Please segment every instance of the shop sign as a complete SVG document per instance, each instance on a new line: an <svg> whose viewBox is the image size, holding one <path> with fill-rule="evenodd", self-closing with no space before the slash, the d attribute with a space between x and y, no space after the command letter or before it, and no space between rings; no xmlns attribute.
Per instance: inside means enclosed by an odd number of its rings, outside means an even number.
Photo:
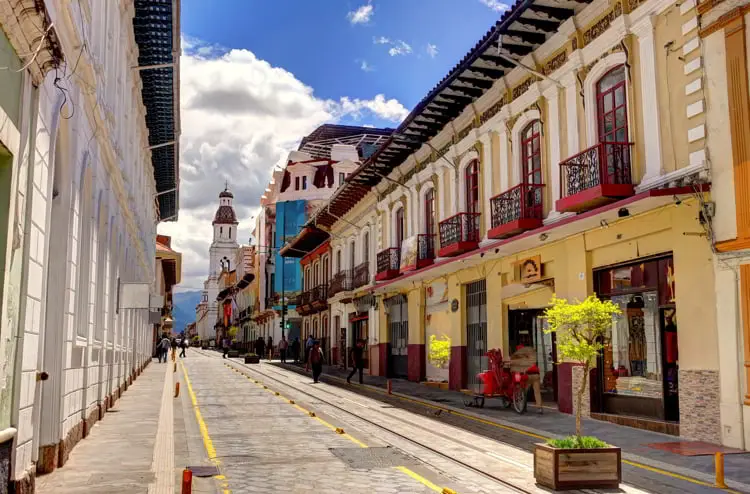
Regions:
<svg viewBox="0 0 750 494"><path fill-rule="evenodd" d="M400 262L400 271L401 273L415 269L417 264L417 236L411 236L404 239L402 242L400 253L401 253Z"/></svg>
<svg viewBox="0 0 750 494"><path fill-rule="evenodd" d="M529 258L521 259L516 263L517 274L516 279L521 283L527 284L537 282L542 279L542 267L541 256L537 255Z"/></svg>

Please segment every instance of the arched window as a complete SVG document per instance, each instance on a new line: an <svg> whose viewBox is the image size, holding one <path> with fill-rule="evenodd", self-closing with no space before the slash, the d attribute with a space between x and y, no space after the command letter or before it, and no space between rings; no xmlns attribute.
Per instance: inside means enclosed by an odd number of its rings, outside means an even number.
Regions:
<svg viewBox="0 0 750 494"><path fill-rule="evenodd" d="M395 245L392 247L401 248L405 235L404 207L400 207L397 211L395 216L394 233L394 241Z"/></svg>
<svg viewBox="0 0 750 494"><path fill-rule="evenodd" d="M318 335L318 319L314 319L313 322L313 338L316 339L317 339Z"/></svg>
<svg viewBox="0 0 750 494"><path fill-rule="evenodd" d="M355 266L355 254L356 252L355 247L355 243L356 242L352 241L350 243L350 247L349 251L350 255L350 259L349 266L351 271L353 271Z"/></svg>
<svg viewBox="0 0 750 494"><path fill-rule="evenodd" d="M426 193L424 199L425 227L425 234L432 235L436 233L435 204L434 192L434 188L430 188Z"/></svg>
<svg viewBox="0 0 750 494"><path fill-rule="evenodd" d="M329 258L330 257L327 256L323 257L323 275L322 273L323 279L323 284L327 285L328 283L330 273L329 272Z"/></svg>
<svg viewBox="0 0 750 494"><path fill-rule="evenodd" d="M478 160L474 160L465 168L466 206L466 212L473 213L479 213L479 164Z"/></svg>
<svg viewBox="0 0 750 494"><path fill-rule="evenodd" d="M597 113L599 142L616 142L623 143L628 141L628 135L625 67L621 65L606 73L597 83L596 87L597 95Z"/></svg>
<svg viewBox="0 0 750 494"><path fill-rule="evenodd" d="M342 267L342 252L340 248L336 253L336 271L337 273L341 271Z"/></svg>
<svg viewBox="0 0 750 494"><path fill-rule="evenodd" d="M526 184L542 184L541 144L541 125L540 120L534 120L527 125L522 132L521 139L522 166L521 181Z"/></svg>
<svg viewBox="0 0 750 494"><path fill-rule="evenodd" d="M363 262L369 264L369 232L365 232L363 238Z"/></svg>
<svg viewBox="0 0 750 494"><path fill-rule="evenodd" d="M223 235L223 228L224 227L220 226L220 237L224 236Z"/></svg>

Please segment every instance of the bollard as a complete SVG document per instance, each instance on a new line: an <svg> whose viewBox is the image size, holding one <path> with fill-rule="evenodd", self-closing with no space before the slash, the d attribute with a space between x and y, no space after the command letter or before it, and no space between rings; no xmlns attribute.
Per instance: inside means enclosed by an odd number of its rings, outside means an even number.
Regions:
<svg viewBox="0 0 750 494"><path fill-rule="evenodd" d="M718 451L715 455L715 481L716 487L724 489L727 488L724 477L724 454Z"/></svg>
<svg viewBox="0 0 750 494"><path fill-rule="evenodd" d="M175 393L174 397L176 398L179 397L180 385L179 381L178 383L177 381L175 384Z"/></svg>
<svg viewBox="0 0 750 494"><path fill-rule="evenodd" d="M174 372L176 373L177 369L177 366L175 361L173 371Z"/></svg>
<svg viewBox="0 0 750 494"><path fill-rule="evenodd" d="M192 494L192 471L186 467L183 471L182 479L182 483L181 494Z"/></svg>
<svg viewBox="0 0 750 494"><path fill-rule="evenodd" d="M387 382L387 394L391 395L392 393L392 383L391 379L388 379Z"/></svg>

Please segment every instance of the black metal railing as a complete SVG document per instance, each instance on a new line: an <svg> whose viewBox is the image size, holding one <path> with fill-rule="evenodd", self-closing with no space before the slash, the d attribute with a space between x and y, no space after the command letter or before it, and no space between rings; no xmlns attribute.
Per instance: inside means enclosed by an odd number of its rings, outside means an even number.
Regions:
<svg viewBox="0 0 750 494"><path fill-rule="evenodd" d="M400 267L401 249L396 247L392 247L382 251L377 254L377 273L379 274L394 270L398 271Z"/></svg>
<svg viewBox="0 0 750 494"><path fill-rule="evenodd" d="M571 157L560 163L561 181L561 198L565 198L594 187L605 184L632 184L630 147L634 143L622 142L601 142Z"/></svg>
<svg viewBox="0 0 750 494"><path fill-rule="evenodd" d="M543 184L528 184L522 183L490 199L491 213L491 222L492 228L522 219L543 219Z"/></svg>
<svg viewBox="0 0 750 494"><path fill-rule="evenodd" d="M349 270L342 270L332 276L331 280L329 284L328 292L328 296L331 297L343 291L348 291L352 289L352 272Z"/></svg>
<svg viewBox="0 0 750 494"><path fill-rule="evenodd" d="M440 230L440 241L441 249L461 242L478 242L480 235L480 213L470 213L462 212L440 222L439 226Z"/></svg>
<svg viewBox="0 0 750 494"><path fill-rule="evenodd" d="M364 262L354 267L353 281L352 288L354 289L359 288L368 284L370 280L369 262Z"/></svg>
<svg viewBox="0 0 750 494"><path fill-rule="evenodd" d="M312 289L310 296L310 301L312 304L319 303L327 303L328 293L328 286L324 284L321 284Z"/></svg>
<svg viewBox="0 0 750 494"><path fill-rule="evenodd" d="M417 260L422 261L431 260L435 258L435 248L436 234L418 234L417 241Z"/></svg>

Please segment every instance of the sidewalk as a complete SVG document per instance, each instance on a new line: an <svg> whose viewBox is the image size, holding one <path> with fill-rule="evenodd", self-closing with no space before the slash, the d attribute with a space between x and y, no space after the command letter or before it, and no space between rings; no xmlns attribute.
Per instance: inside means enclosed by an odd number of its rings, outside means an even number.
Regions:
<svg viewBox="0 0 750 494"><path fill-rule="evenodd" d="M152 362L103 419L95 424L89 436L74 448L65 466L36 479L36 492L40 494L63 494L85 492L95 494L172 493L174 489L173 406L172 392L173 372L173 363L162 365Z"/></svg>
<svg viewBox="0 0 750 494"><path fill-rule="evenodd" d="M457 410L466 415L489 419L493 422L525 432L547 437L559 437L574 434L576 417L545 408L543 415L538 415L532 405L526 414L520 415L509 409L503 409L498 400L487 400L484 408L466 408L463 402L470 397L460 392L435 388L401 379L391 379L393 394L428 402L432 405ZM623 452L623 459L712 483L714 476L714 456L684 456L649 447L648 444L680 441L679 437L662 434L591 419L583 419L583 427L586 435L596 436L620 447ZM725 455L725 474L727 479L743 485L734 485L741 490L750 493L750 454ZM349 372L333 366L325 366L323 378L334 384L342 384ZM387 378L378 376L365 376L365 391L374 392L369 387L387 389ZM288 364L277 364L283 367L301 372L302 367ZM526 447L539 440L520 441L519 446ZM516 436L523 439L523 434L519 431Z"/></svg>

